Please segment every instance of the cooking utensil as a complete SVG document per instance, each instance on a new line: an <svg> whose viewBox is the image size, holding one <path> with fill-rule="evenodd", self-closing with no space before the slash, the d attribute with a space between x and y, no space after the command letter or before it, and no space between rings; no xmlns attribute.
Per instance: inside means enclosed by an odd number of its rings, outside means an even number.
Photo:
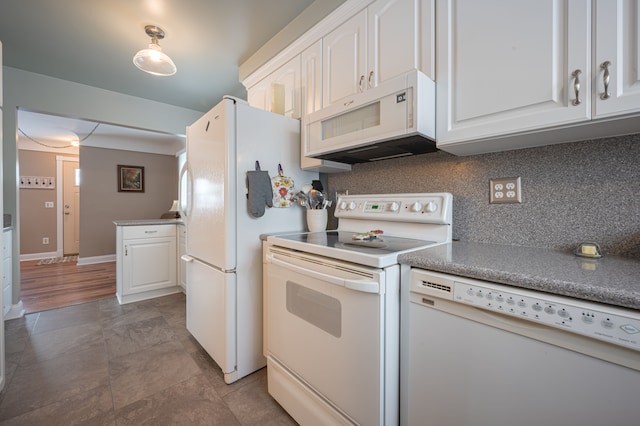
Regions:
<svg viewBox="0 0 640 426"><path fill-rule="evenodd" d="M307 183L308 184L304 184L301 189L302 189L302 192L306 194L310 194L308 193L313 189L312 185Z"/></svg>
<svg viewBox="0 0 640 426"><path fill-rule="evenodd" d="M310 204L312 209L321 209L324 201L325 199L324 194L320 191L313 189L309 192L309 194Z"/></svg>
<svg viewBox="0 0 640 426"><path fill-rule="evenodd" d="M308 195L301 191L299 191L292 197L292 201L296 202L297 203L302 207L309 209L311 208Z"/></svg>

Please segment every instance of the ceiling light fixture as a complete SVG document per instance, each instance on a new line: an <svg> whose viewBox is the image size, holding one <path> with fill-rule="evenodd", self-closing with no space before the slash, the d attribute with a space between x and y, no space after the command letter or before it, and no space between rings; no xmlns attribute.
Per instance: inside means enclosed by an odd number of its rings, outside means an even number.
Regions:
<svg viewBox="0 0 640 426"><path fill-rule="evenodd" d="M158 42L165 37L164 31L160 28L154 25L145 25L145 33L152 39L147 49L140 50L133 58L133 63L141 70L150 74L160 76L169 76L175 74L177 70L176 66L169 56L162 52Z"/></svg>

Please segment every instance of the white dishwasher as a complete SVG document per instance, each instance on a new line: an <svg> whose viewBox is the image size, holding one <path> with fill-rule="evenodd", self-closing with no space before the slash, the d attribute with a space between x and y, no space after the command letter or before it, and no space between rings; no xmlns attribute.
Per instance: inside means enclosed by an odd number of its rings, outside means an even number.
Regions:
<svg viewBox="0 0 640 426"><path fill-rule="evenodd" d="M402 338L401 405L401 421L402 425L477 426L607 425L611 426L640 424L640 312L523 289L413 268L409 274L410 285L403 287L404 331Z"/></svg>

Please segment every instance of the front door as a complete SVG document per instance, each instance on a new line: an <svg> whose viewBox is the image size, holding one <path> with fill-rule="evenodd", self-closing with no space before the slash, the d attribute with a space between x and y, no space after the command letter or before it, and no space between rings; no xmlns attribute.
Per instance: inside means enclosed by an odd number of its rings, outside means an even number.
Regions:
<svg viewBox="0 0 640 426"><path fill-rule="evenodd" d="M74 255L79 253L79 210L80 206L79 199L80 195L79 178L78 174L79 170L79 162L65 161L63 163L63 251L64 255Z"/></svg>

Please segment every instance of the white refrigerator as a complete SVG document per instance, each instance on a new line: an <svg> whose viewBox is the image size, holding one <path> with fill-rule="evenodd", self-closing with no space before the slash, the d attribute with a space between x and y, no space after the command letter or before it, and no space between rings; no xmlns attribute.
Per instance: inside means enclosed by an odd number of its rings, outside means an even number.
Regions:
<svg viewBox="0 0 640 426"><path fill-rule="evenodd" d="M305 210L296 204L286 208L267 208L262 217L256 217L248 211L247 172L255 170L256 160L271 178L278 174L278 164L282 164L283 174L292 178L297 191L304 184L318 178L318 173L300 170L300 121L251 107L244 101L226 96L219 104L187 128L187 157L183 176L187 181L186 194L181 194L181 202L185 207L183 216L186 227L186 254L184 258L187 270L187 329L222 369L226 383L231 383L265 366L266 362L262 352L262 251L261 234L305 230Z"/></svg>

